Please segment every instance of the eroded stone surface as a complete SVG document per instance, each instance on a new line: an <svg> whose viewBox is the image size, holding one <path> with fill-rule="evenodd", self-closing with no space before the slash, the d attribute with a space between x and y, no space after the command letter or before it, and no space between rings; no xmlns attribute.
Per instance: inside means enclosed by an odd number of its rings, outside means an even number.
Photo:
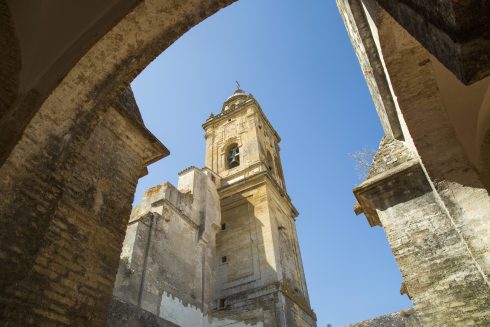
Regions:
<svg viewBox="0 0 490 327"><path fill-rule="evenodd" d="M490 200L485 185L482 168L471 164L469 154L476 156L471 150L480 148L472 144L477 138L460 138L466 120L455 120L455 111L472 108L467 112L476 123L479 119L473 101L484 97L486 82L482 81L470 91L462 86L456 88L457 102L448 100L454 96L440 78L446 73L442 65L387 13L372 0L353 1L338 1L356 51L363 67L376 67L381 69L389 88L371 88L371 91L388 92L382 95L373 95L374 99L392 98L403 136L395 139L387 132L376 156L367 180L354 189L358 204L356 213L364 212L370 224L383 227L404 279L403 289L411 298L421 323L428 326L482 326L490 323L489 248L490 237L488 220ZM366 80L373 81L370 71L364 68ZM486 109L482 106L480 110L483 114ZM481 92L472 92L481 87Z"/></svg>
<svg viewBox="0 0 490 327"><path fill-rule="evenodd" d="M410 309L399 312L397 312L382 316L376 318L353 324L345 326L348 327L422 327L422 324L420 322L413 309Z"/></svg>
<svg viewBox="0 0 490 327"><path fill-rule="evenodd" d="M168 151L140 123L128 117L119 104L114 105L99 113L95 124L91 125L84 121L77 134L67 134L61 139L52 139L45 155L52 155L73 138L81 145L77 150L53 159L49 165L39 167L36 160L23 162L17 166L19 157L12 158L0 168L1 181L0 188L5 195L1 199L1 221L10 220L9 228L2 229L1 259L5 261L12 260L13 264L6 264L2 271L0 299L0 321L7 326L51 325L100 326L105 323L105 314L110 301L117 263L113 256L118 257L131 207L137 180L144 171L147 162L166 155ZM12 173L28 169L33 177L25 179L18 185ZM24 146L36 147L37 138L26 138ZM41 123L36 129L36 133L46 133ZM133 102L133 111L138 109Z"/></svg>

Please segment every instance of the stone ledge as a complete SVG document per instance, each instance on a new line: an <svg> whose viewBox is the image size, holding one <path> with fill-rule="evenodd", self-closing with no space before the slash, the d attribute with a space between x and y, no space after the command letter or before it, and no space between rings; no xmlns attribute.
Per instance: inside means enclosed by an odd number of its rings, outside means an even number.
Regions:
<svg viewBox="0 0 490 327"><path fill-rule="evenodd" d="M364 213L371 227L378 226L382 226L375 208L372 208L366 201L364 194L382 183L386 183L398 176L403 175L415 170L420 167L419 161L416 159L411 159L380 174L370 178L365 181L353 189L353 192L356 198L356 203L354 207L354 210L357 215Z"/></svg>

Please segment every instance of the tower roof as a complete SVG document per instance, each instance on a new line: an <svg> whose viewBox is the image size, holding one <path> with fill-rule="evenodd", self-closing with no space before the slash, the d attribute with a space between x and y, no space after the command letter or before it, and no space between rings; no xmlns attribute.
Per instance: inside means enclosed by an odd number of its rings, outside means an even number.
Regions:
<svg viewBox="0 0 490 327"><path fill-rule="evenodd" d="M273 133L277 138L280 143L281 138L273 127L264 113L260 105L257 101L252 94L248 94L237 85L237 88L232 95L227 98L223 104L221 112L215 116L212 112L203 125L204 130L211 124L221 120L223 117L227 116L244 108L253 103L255 104L266 123L271 129Z"/></svg>
<svg viewBox="0 0 490 327"><path fill-rule="evenodd" d="M237 96L244 95L246 95L244 91L240 88L237 87L237 88L233 94L229 97L228 98L226 101L227 101Z"/></svg>
<svg viewBox="0 0 490 327"><path fill-rule="evenodd" d="M222 108L222 112L226 111L226 110L230 109L229 103L234 102L234 101L239 99L242 98L245 100L251 97L250 95L245 93L241 88L237 87L237 88L233 94L226 99L224 103Z"/></svg>

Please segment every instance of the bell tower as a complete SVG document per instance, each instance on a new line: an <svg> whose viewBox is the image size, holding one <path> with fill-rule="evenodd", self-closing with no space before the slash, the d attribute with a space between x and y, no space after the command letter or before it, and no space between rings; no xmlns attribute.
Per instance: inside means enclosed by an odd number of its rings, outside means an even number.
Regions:
<svg viewBox="0 0 490 327"><path fill-rule="evenodd" d="M252 95L238 89L225 101L219 114L210 116L203 125L206 141L206 166L220 177L216 179L221 207L221 226L216 238L216 250L217 256L215 264L216 286L213 317L230 321L240 321L252 326L316 326L316 317L310 306L295 225L295 220L298 214L287 193L280 157L280 137L268 120L259 104Z"/></svg>

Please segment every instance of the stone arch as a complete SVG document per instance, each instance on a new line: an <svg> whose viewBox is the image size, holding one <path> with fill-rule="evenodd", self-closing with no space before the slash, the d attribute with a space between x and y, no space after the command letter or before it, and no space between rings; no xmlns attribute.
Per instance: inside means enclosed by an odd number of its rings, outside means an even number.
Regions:
<svg viewBox="0 0 490 327"><path fill-rule="evenodd" d="M241 159L240 148L238 144L239 143L233 142L232 143L225 147L225 164L227 169L231 169L239 166L241 162Z"/></svg>
<svg viewBox="0 0 490 327"><path fill-rule="evenodd" d="M13 42L2 44L2 49L9 49L1 52L8 57L1 63L8 63L9 76L7 85L17 82L17 93L14 101L4 108L5 114L0 119L0 127L2 134L0 141L0 165L4 162L11 151L21 137L24 130L38 110L44 100L48 97L52 90L58 86L63 78L86 52L140 1L138 0L116 1L68 3L63 1L41 1L33 2L2 0L3 6L7 14L2 14L2 22L11 22L12 31L15 35L16 51L10 51ZM12 34L7 28L2 30L2 37ZM21 63L17 71L11 71L16 62Z"/></svg>
<svg viewBox="0 0 490 327"><path fill-rule="evenodd" d="M227 157L231 148L235 146L239 149L240 161L241 164L243 161L243 154L242 145L243 145L240 138L238 137L230 137L221 148L220 153L220 165L225 168L226 171L228 168Z"/></svg>
<svg viewBox="0 0 490 327"><path fill-rule="evenodd" d="M90 150L86 145L101 144L92 132L105 118L114 99L146 65L190 28L221 8L233 2L233 0L188 0L184 1L142 0L109 31L92 31L103 35L90 49L83 49L80 60L70 64L66 74L58 75L56 85L52 88L42 90L41 94L33 93L34 100L26 98L21 111L27 113L16 131L18 136L0 157L0 222L4 228L0 232L1 255L0 264L10 270L0 271L0 282L17 287L8 293L0 286L1 305L9 302L15 311L2 310L0 320L8 322L12 325L27 325L33 322L17 323L28 318L33 308L44 308L57 301L52 298L42 298L46 294L54 294L55 286L62 290L80 286L79 281L67 279L52 286L49 274L32 265L34 261L41 262L46 258L38 256L41 247L55 244L52 256L62 257L63 244L75 251L91 245L92 267L87 280L93 282L103 278L94 267L106 265L115 272L116 256L104 256L97 252L103 247L111 248L113 253L117 253L124 236L125 225L130 209L130 197L119 199L123 204L117 209L99 216L85 210L83 206L93 207L89 202L99 202L107 188L106 181L95 181L93 190L88 188L95 198L74 208L74 223L68 227L55 220L55 211L59 210L62 199L67 193L79 191L73 185L73 173L82 159L77 156L81 149ZM61 324L103 326L107 299L110 295L113 277L109 276L101 289L80 289L81 292L96 293L95 298L80 299L63 315L56 317ZM429 150L418 147L418 151L425 163L426 173L435 179L446 180L448 172L438 172L435 168L438 163L431 162L425 154ZM97 218L97 225L91 220L93 232L88 235L79 235L77 228L87 224L91 218ZM7 242L12 231L18 232L24 243L11 243ZM99 227L105 219L111 222L111 233L106 233ZM30 284L23 283L26 277L37 280L36 289L29 289ZM65 240L60 230L68 229L76 239ZM19 56L14 56L16 61L11 72L15 76L20 65ZM45 239L42 234L50 228L54 231L53 239ZM129 171L130 178L134 185L140 173ZM30 293L29 302L25 296L10 298L11 294L25 294L27 289ZM412 116L409 129L414 133L416 119ZM403 88L402 82L395 80L395 92ZM13 252L5 256L3 251L7 244ZM431 60L415 63L423 69ZM8 94L15 94L17 87L15 81ZM402 112L406 117L410 115L402 103ZM423 143L417 135L413 133L415 143ZM463 205L460 210L471 212L471 208ZM438 189L444 194L445 187L442 183ZM9 96L5 102L10 105L13 97ZM1 14L7 8L4 0ZM68 216L72 212L57 212ZM13 255L15 251L23 253L17 256ZM60 272L67 267L60 265ZM135 161L135 166L144 164Z"/></svg>
<svg viewBox="0 0 490 327"><path fill-rule="evenodd" d="M131 197L137 181L147 164L136 157L131 162L130 171L122 172L128 180L127 189L112 209L93 212L93 202L116 200L116 193L108 186L96 179L92 181L89 174L76 173L90 155L95 155L91 150L101 150L104 134L97 135L95 131L107 132L113 127L105 121L121 119L112 108L116 98L151 61L189 29L234 0L199 0L177 1L143 0L107 32L74 64L41 104L37 101L26 102L22 110L29 112L30 121L17 129L19 137L2 157L0 163L0 192L5 195L0 200L0 222L7 227L0 230L1 257L0 262L6 269L0 273L1 286L0 297L0 321L26 326L32 323L33 313L51 303L63 306L64 314L47 313L38 319L70 325L104 326L118 262L120 249L131 207ZM68 265L77 261L77 251L81 257L91 258L87 278L65 277L66 283L51 283L54 271L42 267L48 259L70 255L69 260L49 264L60 269L57 273L70 275ZM80 289L81 295L62 304L55 296L46 298L45 292L62 292L67 298L73 287ZM96 159L88 161L98 169L110 167L110 159L101 168ZM135 126L136 132L151 138L143 126ZM85 194L95 198L84 201ZM91 283L96 291L85 288ZM83 179L83 187L74 184ZM62 216L70 221L69 228L64 220ZM122 134L125 130L111 130ZM136 146L131 151L141 152ZM94 219L100 223L95 228Z"/></svg>
<svg viewBox="0 0 490 327"><path fill-rule="evenodd" d="M415 310L419 310L424 324L443 325L453 316L478 324L478 311L487 306L490 300L488 293L481 295L476 299L479 289L488 290L488 240L489 233L487 217L490 213L489 196L474 165L470 162L447 112L442 94L434 70L437 64L434 57L390 16L381 10L377 27L377 33L386 73L389 78L392 89L392 95L397 104L407 147L415 154L416 160L412 162L418 171L424 196L430 197L438 213L430 217L438 217L431 224L439 227L425 234L424 250L416 254L420 264L422 256L432 251L435 244L444 244L446 253L438 252L441 257L446 256L459 271L465 271L478 281L473 291L469 291L468 285L455 283L436 296L446 302L425 298L421 294L428 294L430 288L447 283L448 276L435 276L436 264L425 278L432 278L430 287L422 286L415 281L414 269L423 270L420 266L406 264L408 259L400 260L393 235L398 225L381 222L386 232L404 279L404 283L412 298ZM463 297L462 293L458 293L458 289L467 291L475 302L479 301L481 306L472 313L463 313L457 309L449 308L447 303ZM464 249L464 260L448 251L449 245L442 242L451 234L458 248ZM428 223L429 215L410 214L410 222L416 227L416 218ZM404 229L405 235L413 234L407 237L405 246L416 239L417 230L411 231ZM445 313L437 317L431 313L424 312L428 306ZM398 204L407 203L407 199L397 198ZM382 213L383 209L380 205L378 212ZM447 234L439 234L443 229ZM402 215L395 215L399 220Z"/></svg>

